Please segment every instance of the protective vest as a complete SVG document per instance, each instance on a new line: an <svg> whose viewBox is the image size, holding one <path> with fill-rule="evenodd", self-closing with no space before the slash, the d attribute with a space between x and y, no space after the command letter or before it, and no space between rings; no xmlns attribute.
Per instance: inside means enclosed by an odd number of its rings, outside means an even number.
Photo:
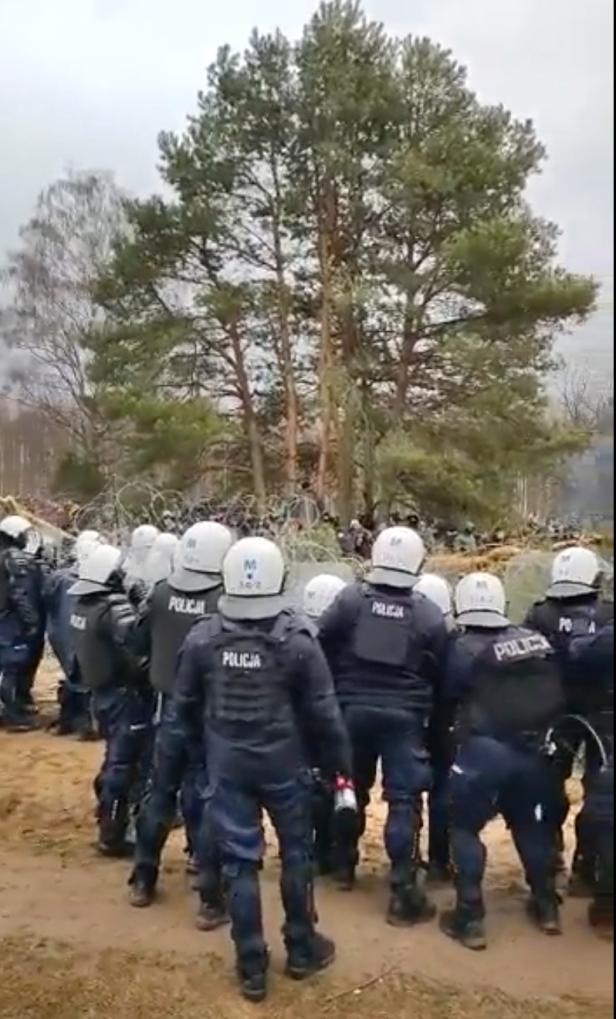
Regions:
<svg viewBox="0 0 616 1019"><path fill-rule="evenodd" d="M532 624L546 636L555 650L567 698L567 707L570 712L584 714L587 709L585 684L583 673L570 662L569 649L572 640L579 637L592 636L613 618L613 605L601 600L597 597L584 597L579 599L557 599L549 598L535 606L532 611Z"/></svg>
<svg viewBox="0 0 616 1019"><path fill-rule="evenodd" d="M171 586L168 581L164 580L155 585L150 600L150 630L151 634L150 679L152 686L158 691L168 695L172 692L176 665L177 654L188 632L197 620L216 611L217 602L220 595L220 587L215 587L203 592L182 592Z"/></svg>
<svg viewBox="0 0 616 1019"><path fill-rule="evenodd" d="M585 638L574 642L572 669L577 669L579 674L578 687L580 691L581 709L579 713L590 723L597 733L608 756L613 759L614 727L614 713L613 709L614 689L614 667L613 622L601 628L595 637Z"/></svg>
<svg viewBox="0 0 616 1019"><path fill-rule="evenodd" d="M356 656L361 660L379 665L399 667L409 662L409 652L411 647L412 629L411 623L412 601L410 596L405 594L395 595L379 593L366 585L361 591L361 605L354 630L352 646Z"/></svg>
<svg viewBox="0 0 616 1019"><path fill-rule="evenodd" d="M290 660L286 643L292 629L292 617L286 611L278 616L270 632L238 624L218 615L213 621L211 638L212 664L207 677L208 695L206 701L206 718L220 735L257 742L261 736L275 740L277 729L284 735L294 723L294 717L289 678Z"/></svg>
<svg viewBox="0 0 616 1019"><path fill-rule="evenodd" d="M16 637L28 624L32 630L38 621L38 617L31 599L29 580L29 558L27 553L17 548L11 547L0 550L0 621L5 629Z"/></svg>
<svg viewBox="0 0 616 1019"><path fill-rule="evenodd" d="M83 596L75 600L70 619L71 635L75 652L84 684L89 690L97 690L114 685L123 686L141 681L143 677L138 660L121 648L117 647L105 622L114 605L123 606L127 603L124 595L114 594Z"/></svg>
<svg viewBox="0 0 616 1019"><path fill-rule="evenodd" d="M410 593L385 590L366 584L357 589L358 610L352 632L349 636L348 649L342 651L335 666L336 687L340 701L345 708L356 707L427 713L432 706L434 663L428 660L426 635L421 629L416 599Z"/></svg>
<svg viewBox="0 0 616 1019"><path fill-rule="evenodd" d="M462 707L462 727L471 733L487 735L504 740L537 740L557 720L564 708L564 698L561 679L550 644L542 634L518 627L512 627L498 633L478 657L475 664L472 692Z"/></svg>

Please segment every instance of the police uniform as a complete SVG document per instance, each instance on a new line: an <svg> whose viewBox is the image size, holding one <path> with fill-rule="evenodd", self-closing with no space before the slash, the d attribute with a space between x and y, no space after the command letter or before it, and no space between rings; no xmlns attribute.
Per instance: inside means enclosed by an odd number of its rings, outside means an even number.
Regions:
<svg viewBox="0 0 616 1019"><path fill-rule="evenodd" d="M172 696L178 652L191 628L198 619L215 611L221 591L221 580L202 575L196 579L202 584L201 589L184 591L173 585L172 580L163 580L156 584L141 614L137 631L138 649L150 658L149 672L151 685L158 696L157 719L159 723L155 742L153 774L148 795L139 813L134 868L130 883L142 882L152 890L157 880L161 853L175 817L178 791L181 791L181 803L186 829L188 852L203 857L202 874L209 847L202 843L200 830L203 810L203 799L207 783L204 746L201 738L188 743L178 725ZM204 892L212 886L204 880Z"/></svg>
<svg viewBox="0 0 616 1019"><path fill-rule="evenodd" d="M216 836L229 889L229 908L240 976L243 982L264 973L268 963L262 927L258 872L263 855L262 810L268 811L278 837L282 862L281 891L286 920L283 928L290 972L302 975L312 963L316 936L311 898L312 868L310 846L310 783L305 752L306 727L323 753L321 764L326 775L349 774L350 760L348 742L333 689L331 674L309 621L289 611L278 611L274 618L244 622L219 614L194 626L180 651L174 698L180 723L190 741L206 735L209 785L206 814ZM264 991L259 984L257 991L261 998Z"/></svg>
<svg viewBox="0 0 616 1019"><path fill-rule="evenodd" d="M98 806L100 850L116 855L126 851L126 833L129 821L130 805L139 799L143 777L143 763L151 749L153 696L148 681L145 661L135 656L131 647L136 619L135 611L124 594L101 586L101 591L77 596L70 616L71 637L83 682L92 694L92 707L106 745L102 767L95 781Z"/></svg>
<svg viewBox="0 0 616 1019"><path fill-rule="evenodd" d="M592 635L573 638L570 645L570 669L578 672L584 691L584 706L583 715L594 731L592 740L587 738L587 748L594 744L595 752L587 755L584 805L576 819L578 845L582 847L583 874L595 899L590 909L591 923L613 922L613 869L614 853L613 836L614 814L614 725L613 708L614 672L613 623L608 623Z"/></svg>
<svg viewBox="0 0 616 1019"><path fill-rule="evenodd" d="M0 715L7 725L26 725L22 695L31 658L31 649L38 637L40 626L40 616L32 588L30 556L16 545L6 545L0 548L0 669L2 676L0 688Z"/></svg>
<svg viewBox="0 0 616 1019"><path fill-rule="evenodd" d="M45 578L43 593L46 613L47 629L47 636L52 649L64 673L58 687L59 716L58 721L58 733L63 734L78 732L85 738L93 734L90 704L90 693L86 688L82 681L72 639L70 619L75 599L68 591L78 579L78 572L76 566L68 566L50 572Z"/></svg>
<svg viewBox="0 0 616 1019"><path fill-rule="evenodd" d="M404 589L366 583L348 586L320 619L319 636L334 673L336 690L350 735L353 752L353 773L359 808L359 822L351 840L347 838L344 868L346 881L352 882L358 858L357 844L365 828L365 816L380 759L382 766L384 796L389 806L385 830L385 846L391 862L392 901L390 905L390 920L411 920L414 913L422 913L425 902L418 903L414 890L418 862L414 857L418 821L416 811L417 796L431 787L431 772L426 744L426 728L433 704L435 686L443 661L448 632L441 611L423 595Z"/></svg>
<svg viewBox="0 0 616 1019"><path fill-rule="evenodd" d="M46 607L44 597L44 587L49 568L42 558L40 554L33 555L26 553L28 582L31 603L35 609L37 620L36 631L28 641L28 660L18 682L18 698L27 710L33 707L32 689L44 650L46 626Z"/></svg>
<svg viewBox="0 0 616 1019"><path fill-rule="evenodd" d="M456 922L463 926L483 919L482 882L487 854L479 836L483 828L496 813L501 813L509 826L537 907L555 906L553 871L553 817L558 805L558 791L553 767L542 751L546 730L558 719L563 707L562 687L550 644L542 634L511 625L493 629L470 628L457 637L448 659L443 699L455 707L457 752L450 772L451 836L452 855L456 874L457 901Z"/></svg>
<svg viewBox="0 0 616 1019"><path fill-rule="evenodd" d="M547 597L535 603L527 614L525 625L544 634L554 649L564 686L567 712L585 714L585 677L577 667L571 668L569 651L572 639L596 634L601 627L613 620L613 604L602 600L597 592L576 597L563 598ZM561 727L561 736L556 763L561 775L561 796L556 828L557 853L561 854L563 846L562 828L566 820L570 806L566 791L565 784L571 774L575 758L585 740L583 731L574 723L570 722ZM584 847L578 842L573 869L578 872L583 870ZM590 742L586 745L588 765L592 771L595 746Z"/></svg>

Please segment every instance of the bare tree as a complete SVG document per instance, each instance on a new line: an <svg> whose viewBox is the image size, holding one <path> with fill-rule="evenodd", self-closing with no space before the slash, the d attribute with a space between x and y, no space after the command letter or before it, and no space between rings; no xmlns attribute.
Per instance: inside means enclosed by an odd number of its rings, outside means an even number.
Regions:
<svg viewBox="0 0 616 1019"><path fill-rule="evenodd" d="M89 343L93 333L102 326L102 312L93 299L94 282L110 255L114 240L124 227L123 199L110 174L103 172L71 173L55 182L40 194L34 215L20 232L20 248L9 254L8 264L3 274L13 299L1 312L0 327L6 344L20 353L11 372L12 390L24 406L35 408L69 435L72 443L81 454L93 455L100 446L104 424L97 413L95 393L88 375Z"/></svg>
<svg viewBox="0 0 616 1019"><path fill-rule="evenodd" d="M566 369L563 374L560 389L560 399L563 412L568 423L575 427L593 433L598 432L611 402L610 397L594 384L589 373L581 369L572 367Z"/></svg>

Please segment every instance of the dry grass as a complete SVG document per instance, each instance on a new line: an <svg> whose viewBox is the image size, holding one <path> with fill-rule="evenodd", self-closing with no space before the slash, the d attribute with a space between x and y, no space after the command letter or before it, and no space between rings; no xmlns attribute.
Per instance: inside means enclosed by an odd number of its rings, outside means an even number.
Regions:
<svg viewBox="0 0 616 1019"><path fill-rule="evenodd" d="M153 953L147 955L109 950L96 955L81 953L65 944L19 936L1 940L2 978L0 985L0 1016L10 1019L110 1019L119 1015L126 1019L206 1019L242 1019L255 1014L255 1009L239 999L233 983L220 963L204 960L196 964ZM269 1019L352 1019L480 1019L607 1019L613 1014L609 1005L568 998L548 1001L513 999L497 992L467 992L393 974L362 991L344 987L333 993L317 981L299 987L275 975L272 979L274 993L264 1010Z"/></svg>

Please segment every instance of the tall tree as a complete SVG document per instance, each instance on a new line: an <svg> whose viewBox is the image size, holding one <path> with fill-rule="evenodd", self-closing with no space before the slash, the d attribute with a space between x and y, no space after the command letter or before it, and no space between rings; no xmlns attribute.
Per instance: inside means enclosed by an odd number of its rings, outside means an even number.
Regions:
<svg viewBox="0 0 616 1019"><path fill-rule="evenodd" d="M543 465L581 439L549 428L540 380L551 363L552 340L559 329L589 313L595 297L594 281L569 274L555 264L557 229L533 215L524 198L529 175L539 171L545 153L529 122L516 122L504 108L481 105L467 85L466 74L447 51L425 39L391 39L351 1L323 3L294 47L280 34L253 37L243 56L222 47L183 134L160 136L161 172L172 199L152 198L129 206L131 237L120 245L98 292L117 328L98 347L99 378L127 379L162 400L206 399L240 427L257 500L263 509L269 488L281 479L288 491L296 485L301 457L313 472L318 496L335 489L341 519L349 519L361 491L370 508L404 446L410 484L431 498L430 466L441 479L456 468L458 505L491 505L496 474L489 468L481 485L481 462L498 465L504 503L523 464Z"/></svg>
<svg viewBox="0 0 616 1019"><path fill-rule="evenodd" d="M13 372L13 386L23 404L36 409L70 436L79 458L100 459L106 426L98 405L96 388L89 377L91 335L101 328L104 316L93 295L94 286L110 254L114 240L125 225L121 194L110 173L84 172L69 175L56 181L40 194L34 215L20 231L20 248L9 255L5 276L10 296L9 304L2 310L2 332L7 344L21 353L20 367Z"/></svg>

